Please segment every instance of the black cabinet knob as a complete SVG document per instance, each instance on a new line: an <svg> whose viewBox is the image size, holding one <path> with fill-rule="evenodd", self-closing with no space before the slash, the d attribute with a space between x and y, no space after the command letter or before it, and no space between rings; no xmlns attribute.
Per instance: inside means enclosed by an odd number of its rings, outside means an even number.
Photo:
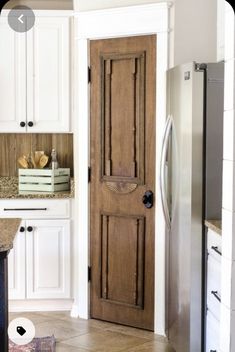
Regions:
<svg viewBox="0 0 235 352"><path fill-rule="evenodd" d="M33 227L29 226L28 225L27 230L28 232L32 232L33 231Z"/></svg>
<svg viewBox="0 0 235 352"><path fill-rule="evenodd" d="M25 227L23 227L21 226L19 231L21 232L25 232Z"/></svg>
<svg viewBox="0 0 235 352"><path fill-rule="evenodd" d="M20 124L21 127L25 127L26 125L27 124L23 121L21 121Z"/></svg>
<svg viewBox="0 0 235 352"><path fill-rule="evenodd" d="M29 121L28 124L29 127L33 127L33 125L34 125L32 121Z"/></svg>

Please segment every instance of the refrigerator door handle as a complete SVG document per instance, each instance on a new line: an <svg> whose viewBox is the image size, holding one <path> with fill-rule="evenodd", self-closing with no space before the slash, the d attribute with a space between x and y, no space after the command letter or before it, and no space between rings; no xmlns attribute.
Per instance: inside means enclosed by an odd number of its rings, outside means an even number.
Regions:
<svg viewBox="0 0 235 352"><path fill-rule="evenodd" d="M170 229L171 225L169 210L167 202L166 186L165 179L165 167L167 152L167 148L171 130L172 124L172 117L173 116L169 115L166 122L164 135L163 137L163 141L161 153L160 168L160 189L162 204L165 221L168 229Z"/></svg>

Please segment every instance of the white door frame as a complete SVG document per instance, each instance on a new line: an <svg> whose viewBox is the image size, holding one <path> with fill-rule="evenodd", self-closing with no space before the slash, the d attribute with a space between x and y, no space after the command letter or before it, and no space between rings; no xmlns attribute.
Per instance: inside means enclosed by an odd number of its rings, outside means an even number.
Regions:
<svg viewBox="0 0 235 352"><path fill-rule="evenodd" d="M88 176L89 154L89 125L90 115L89 106L90 100L87 73L89 62L89 40L152 34L157 34L157 69L156 114L157 118L156 145L156 198L155 231L156 235L155 248L155 332L165 336L165 224L161 205L159 183L159 171L161 144L166 115L166 71L168 67L169 15L170 2L126 7L113 9L83 12L75 13L75 64L75 74L76 80L74 106L74 139L75 171L75 220L74 253L75 257L74 272L74 288L75 300L71 315L76 317L89 318L89 294L88 273L87 269L89 264L89 193Z"/></svg>

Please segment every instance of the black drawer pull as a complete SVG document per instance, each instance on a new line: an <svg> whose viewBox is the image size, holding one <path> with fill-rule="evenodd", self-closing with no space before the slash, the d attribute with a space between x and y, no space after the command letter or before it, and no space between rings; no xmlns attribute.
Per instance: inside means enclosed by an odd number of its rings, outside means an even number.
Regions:
<svg viewBox="0 0 235 352"><path fill-rule="evenodd" d="M211 291L211 294L214 295L215 298L220 302L221 302L221 299L219 295L218 296L218 291Z"/></svg>
<svg viewBox="0 0 235 352"><path fill-rule="evenodd" d="M4 208L4 211L47 211L47 208Z"/></svg>
<svg viewBox="0 0 235 352"><path fill-rule="evenodd" d="M222 256L222 254L219 250L217 246L212 246L211 249L215 251L215 252L221 256Z"/></svg>
<svg viewBox="0 0 235 352"><path fill-rule="evenodd" d="M210 352L217 352L217 350L210 350Z"/></svg>
<svg viewBox="0 0 235 352"><path fill-rule="evenodd" d="M32 226L28 226L27 229L28 232L32 232L33 231L33 227Z"/></svg>
<svg viewBox="0 0 235 352"><path fill-rule="evenodd" d="M20 232L25 232L25 227L20 227L20 231L19 229Z"/></svg>

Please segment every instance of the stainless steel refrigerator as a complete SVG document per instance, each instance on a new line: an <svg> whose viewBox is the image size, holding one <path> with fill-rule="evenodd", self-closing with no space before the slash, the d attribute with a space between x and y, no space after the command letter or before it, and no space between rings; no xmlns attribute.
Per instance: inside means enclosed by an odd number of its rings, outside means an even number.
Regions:
<svg viewBox="0 0 235 352"><path fill-rule="evenodd" d="M203 64L189 63L169 70L167 74L167 118L162 148L161 165L161 195L167 230L166 234L167 270L167 316L168 336L170 341L177 352L203 352L204 326L206 311L204 296L205 292L205 273L206 251L204 224L205 218L216 219L221 219L222 197L222 162L223 140L223 95L224 63Z"/></svg>

